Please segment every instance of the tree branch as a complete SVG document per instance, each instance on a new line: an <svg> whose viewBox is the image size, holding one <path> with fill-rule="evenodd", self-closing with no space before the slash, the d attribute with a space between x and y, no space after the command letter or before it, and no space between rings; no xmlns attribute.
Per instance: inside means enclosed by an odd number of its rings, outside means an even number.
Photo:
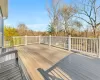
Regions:
<svg viewBox="0 0 100 80"><path fill-rule="evenodd" d="M100 22L96 24L96 27L100 27Z"/></svg>
<svg viewBox="0 0 100 80"><path fill-rule="evenodd" d="M96 13L97 11L100 7L99 5L96 9Z"/></svg>
<svg viewBox="0 0 100 80"><path fill-rule="evenodd" d="M76 17L86 22L91 25L92 25L92 24L83 18L82 17L74 16L75 17Z"/></svg>

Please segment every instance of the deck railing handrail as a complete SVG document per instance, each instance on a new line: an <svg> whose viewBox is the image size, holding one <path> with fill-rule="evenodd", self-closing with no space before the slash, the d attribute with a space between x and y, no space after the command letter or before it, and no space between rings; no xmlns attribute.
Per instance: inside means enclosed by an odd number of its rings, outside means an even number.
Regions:
<svg viewBox="0 0 100 80"><path fill-rule="evenodd" d="M37 43L42 44L46 44L50 46L53 46L69 50L70 51L74 51L78 52L83 53L86 55L97 56L95 57L100 57L100 37L96 38L79 37L64 36L53 36L49 35L51 36L14 36L12 42L13 40L12 44L13 42L13 46L17 46L26 45Z"/></svg>

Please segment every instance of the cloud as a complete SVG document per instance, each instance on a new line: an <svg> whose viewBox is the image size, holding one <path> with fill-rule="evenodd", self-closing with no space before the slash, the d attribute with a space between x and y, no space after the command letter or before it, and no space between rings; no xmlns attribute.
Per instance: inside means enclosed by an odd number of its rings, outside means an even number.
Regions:
<svg viewBox="0 0 100 80"><path fill-rule="evenodd" d="M46 31L48 26L48 24L31 24L27 25L28 28L33 30L36 31Z"/></svg>

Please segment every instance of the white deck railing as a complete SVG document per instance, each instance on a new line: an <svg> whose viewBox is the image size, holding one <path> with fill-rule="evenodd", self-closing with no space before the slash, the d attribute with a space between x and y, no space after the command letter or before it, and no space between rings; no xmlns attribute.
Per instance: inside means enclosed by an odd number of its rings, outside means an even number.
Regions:
<svg viewBox="0 0 100 80"><path fill-rule="evenodd" d="M17 36L13 37L13 46L27 45L36 43L50 45L48 46L53 46L65 49L68 49L70 51L74 51L86 54L87 55L89 55L99 57L100 55L100 38L93 38L79 37L74 37L68 36L70 37L58 36Z"/></svg>
<svg viewBox="0 0 100 80"><path fill-rule="evenodd" d="M99 47L100 47L99 43L100 43L98 38L91 38L77 37L71 37L71 50L81 52L94 56L98 56L99 52L100 52ZM91 55L91 53L92 53L92 54Z"/></svg>
<svg viewBox="0 0 100 80"><path fill-rule="evenodd" d="M16 46L27 45L35 43L39 43L40 39L39 41L39 36L17 36L13 37L13 45Z"/></svg>

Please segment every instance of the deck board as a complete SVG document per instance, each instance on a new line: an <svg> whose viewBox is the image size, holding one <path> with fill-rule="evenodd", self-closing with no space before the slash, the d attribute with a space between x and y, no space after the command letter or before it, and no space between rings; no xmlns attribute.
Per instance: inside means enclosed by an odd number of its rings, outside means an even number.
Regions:
<svg viewBox="0 0 100 80"><path fill-rule="evenodd" d="M30 45L17 47L19 56L21 59L26 69L32 80L43 80L43 78L41 74L36 70L39 68L41 68L45 70L49 68L50 67L63 58L69 54L70 53L66 50L61 49L53 47L51 47L47 45L37 44L32 44L34 45Z"/></svg>
<svg viewBox="0 0 100 80"><path fill-rule="evenodd" d="M19 80L22 80L22 75L21 75L20 68L19 68L19 65L17 64L15 59L10 60L2 63L0 63L0 65L3 65L0 67L0 80L18 80L19 79ZM16 77L18 77L16 78ZM17 78L19 78L17 79ZM25 80L26 80L26 79Z"/></svg>

